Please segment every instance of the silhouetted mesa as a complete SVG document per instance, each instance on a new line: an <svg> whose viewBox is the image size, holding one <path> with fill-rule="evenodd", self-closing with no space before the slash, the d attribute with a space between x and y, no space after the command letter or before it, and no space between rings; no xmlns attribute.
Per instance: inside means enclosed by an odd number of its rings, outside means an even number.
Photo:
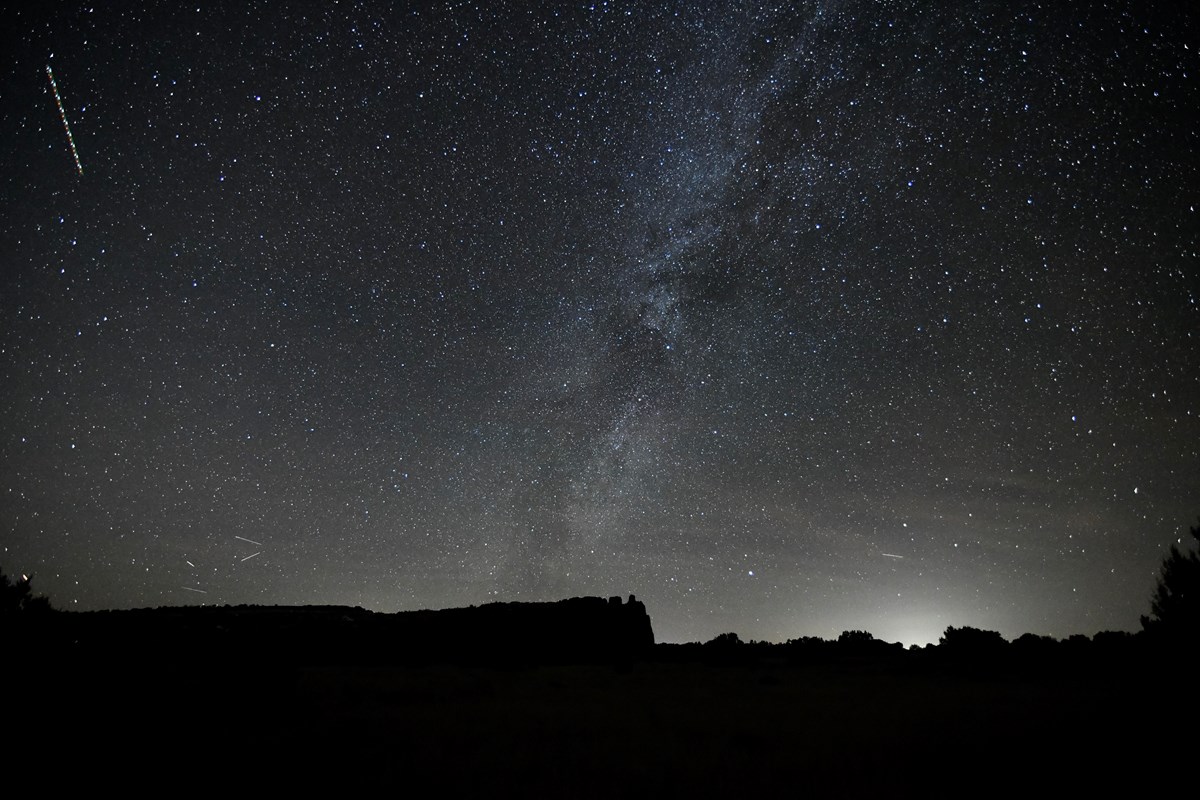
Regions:
<svg viewBox="0 0 1200 800"><path fill-rule="evenodd" d="M460 661L538 661L605 660L647 653L655 642L651 623L644 605L631 594L627 603L613 598L582 597L544 603L496 603L455 609L384 613L339 606L262 606L182 607L59 614L54 623L59 643L81 654L143 655L152 654L193 658L236 657L282 658L302 662L397 661L401 662Z"/></svg>

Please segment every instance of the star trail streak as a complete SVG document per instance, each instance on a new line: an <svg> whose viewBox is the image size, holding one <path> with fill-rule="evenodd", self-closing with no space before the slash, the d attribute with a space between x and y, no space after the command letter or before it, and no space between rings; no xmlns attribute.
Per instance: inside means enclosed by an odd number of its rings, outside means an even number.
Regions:
<svg viewBox="0 0 1200 800"><path fill-rule="evenodd" d="M84 172L69 124L54 75L51 66L47 65L45 69L51 86L57 107L66 135L78 175L82 177Z"/></svg>
<svg viewBox="0 0 1200 800"><path fill-rule="evenodd" d="M171 4L16 4L0 32L8 62L0 123L0 568L32 574L55 605L84 609L184 603L343 604L384 611L636 593L664 641L706 640L726 631L765 641L862 629L888 640L935 642L948 625L1057 636L1139 627L1163 552L1200 514L1200 52L1193 40L1198 4L1121 0L1052 4L1030 0L586 2L513 1ZM50 62L87 98L86 181ZM61 169L61 137L46 113L44 68L79 175Z"/></svg>

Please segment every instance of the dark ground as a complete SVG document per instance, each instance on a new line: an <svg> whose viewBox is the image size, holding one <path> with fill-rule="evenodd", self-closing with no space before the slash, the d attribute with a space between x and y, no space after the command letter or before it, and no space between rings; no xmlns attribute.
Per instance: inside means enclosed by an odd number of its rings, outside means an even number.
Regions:
<svg viewBox="0 0 1200 800"><path fill-rule="evenodd" d="M353 794L382 788L392 794L552 797L831 795L858 796L1005 796L1018 792L1104 790L1154 795L1189 766L1195 747L1190 734L1171 734L1169 722L1194 732L1196 703L1191 685L1170 662L1027 670L878 659L846 659L808 665L761 659L699 662L657 646L648 658L599 665L311 666L247 663L235 657L201 664L151 656L36 665L10 652L6 693L9 785L51 789L113 787L174 794L204 789L326 788Z"/></svg>

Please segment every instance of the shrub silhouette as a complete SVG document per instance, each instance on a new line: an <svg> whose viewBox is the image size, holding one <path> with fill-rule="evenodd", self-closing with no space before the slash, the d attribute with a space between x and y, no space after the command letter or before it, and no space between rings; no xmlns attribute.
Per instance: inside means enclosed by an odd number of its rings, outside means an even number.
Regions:
<svg viewBox="0 0 1200 800"><path fill-rule="evenodd" d="M1200 632L1200 554L1190 548L1185 554L1174 543L1164 560L1151 601L1151 615L1141 617L1142 626L1146 633L1166 639L1181 640L1194 640ZM1200 540L1200 527L1194 526L1189 529L1193 539Z"/></svg>
<svg viewBox="0 0 1200 800"><path fill-rule="evenodd" d="M846 630L841 633L836 641L836 646L839 653L843 655L856 656L879 656L894 652L903 650L903 645L889 643L875 638L873 634L862 630Z"/></svg>
<svg viewBox="0 0 1200 800"><path fill-rule="evenodd" d="M876 640L871 633L861 630L845 630L839 636L837 640L839 644L848 645L866 645Z"/></svg>
<svg viewBox="0 0 1200 800"><path fill-rule="evenodd" d="M974 655L984 655L1003 652L1008 643L999 632L979 629L967 626L959 628L949 626L939 641L939 648L953 654Z"/></svg>
<svg viewBox="0 0 1200 800"><path fill-rule="evenodd" d="M743 644L738 635L733 632L727 632L718 635L704 644L707 647L725 648L738 646Z"/></svg>
<svg viewBox="0 0 1200 800"><path fill-rule="evenodd" d="M42 613L52 609L47 598L32 595L31 577L23 576L14 582L0 570L0 614L5 615L23 613Z"/></svg>

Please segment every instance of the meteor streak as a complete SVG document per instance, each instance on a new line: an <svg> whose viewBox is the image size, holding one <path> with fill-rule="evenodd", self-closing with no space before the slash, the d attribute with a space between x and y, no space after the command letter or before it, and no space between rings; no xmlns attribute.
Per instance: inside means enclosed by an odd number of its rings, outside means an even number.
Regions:
<svg viewBox="0 0 1200 800"><path fill-rule="evenodd" d="M83 169L66 115L63 103L50 65L46 65L46 71L54 96L61 120L63 124L75 165L79 176L83 177Z"/></svg>
<svg viewBox="0 0 1200 800"><path fill-rule="evenodd" d="M234 538L242 541L261 546L261 543L249 539L238 535L234 535L233 539Z"/></svg>

